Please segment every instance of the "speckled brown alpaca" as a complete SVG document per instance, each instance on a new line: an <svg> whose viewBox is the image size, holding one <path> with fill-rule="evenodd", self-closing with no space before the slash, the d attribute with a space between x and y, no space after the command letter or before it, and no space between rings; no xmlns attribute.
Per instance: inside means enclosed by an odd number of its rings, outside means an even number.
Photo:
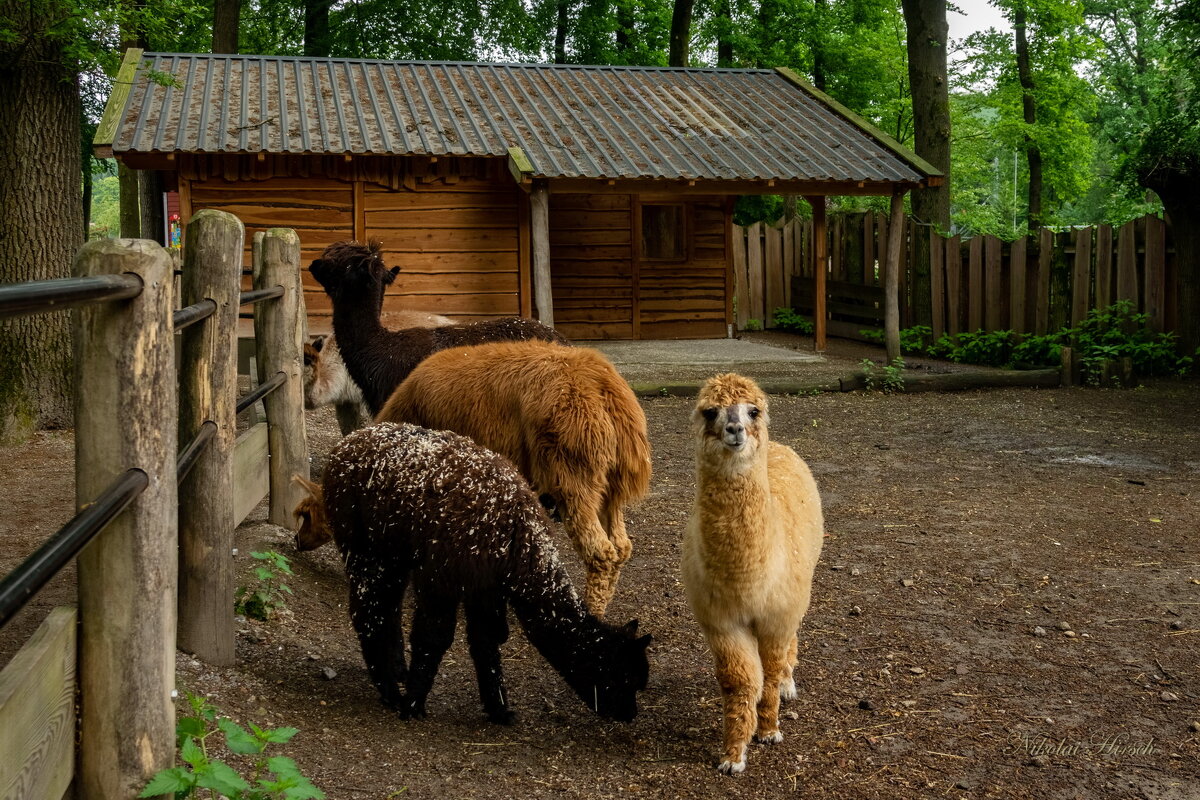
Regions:
<svg viewBox="0 0 1200 800"><path fill-rule="evenodd" d="M350 611L369 673L384 703L406 717L424 717L426 700L442 657L453 640L459 602L464 605L468 641L485 710L492 722L513 723L501 669L500 646L508 639L507 604L511 605L529 640L591 709L604 716L627 722L637 714L636 693L647 685L649 636L636 637L636 620L621 628L610 627L589 614L574 590L549 538L549 521L530 488L507 460L457 434L405 425L381 424L350 434L331 452L321 487L305 482L310 494L296 508L302 523L297 545L312 547L331 535L342 553L349 585ZM400 608L409 583L415 592L410 665L406 671ZM403 695L396 684L406 682Z"/></svg>
<svg viewBox="0 0 1200 800"><path fill-rule="evenodd" d="M701 390L693 416L697 469L696 499L683 544L682 574L689 601L711 649L723 702L724 750L718 769L727 774L743 772L750 735L764 744L783 741L778 722L780 697L795 698L793 672L796 661L797 631L810 602L812 578L823 542L823 521L819 493L808 467L790 448L768 440L768 398L754 382L734 373L711 378Z"/></svg>
<svg viewBox="0 0 1200 800"><path fill-rule="evenodd" d="M538 341L496 343L444 350L427 358L394 393L376 420L409 423L458 432L510 459L538 492L551 498L588 573L584 597L593 614L602 615L614 593L620 571L633 550L624 524L624 507L646 495L651 475L650 449L644 413L627 383L599 352L584 348L566 348Z"/></svg>
<svg viewBox="0 0 1200 800"><path fill-rule="evenodd" d="M379 242L365 244L348 241L331 244L308 269L332 299L334 333L349 374L362 390L365 401L372 414L377 414L391 393L424 358L444 348L507 340L538 340L568 344L567 340L552 329L534 320L512 317L444 327L389 330L382 324L380 317L385 291L400 271L399 267L387 268L381 257Z"/></svg>

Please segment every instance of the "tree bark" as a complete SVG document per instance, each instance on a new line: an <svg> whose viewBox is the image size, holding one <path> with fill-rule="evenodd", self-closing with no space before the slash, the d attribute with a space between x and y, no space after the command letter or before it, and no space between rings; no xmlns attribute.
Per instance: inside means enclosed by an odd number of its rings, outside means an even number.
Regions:
<svg viewBox="0 0 1200 800"><path fill-rule="evenodd" d="M232 54L238 53L241 0L214 0L214 15L212 49L213 54L227 53Z"/></svg>
<svg viewBox="0 0 1200 800"><path fill-rule="evenodd" d="M1200 199L1195 188L1200 180L1200 169L1189 172L1158 172L1149 178L1143 177L1141 183L1157 193L1170 220L1178 273L1176 326L1175 331L1179 337L1179 347L1182 354L1193 355L1200 346Z"/></svg>
<svg viewBox="0 0 1200 800"><path fill-rule="evenodd" d="M163 207L162 186L161 176L156 171L140 170L138 174L140 225L140 237L152 240L161 245L165 245L165 211Z"/></svg>
<svg viewBox="0 0 1200 800"><path fill-rule="evenodd" d="M670 32L669 57L669 65L675 67L685 67L689 65L690 53L690 37L694 0L674 0L673 12Z"/></svg>
<svg viewBox="0 0 1200 800"><path fill-rule="evenodd" d="M913 190L912 211L919 222L936 227L939 232L948 233L950 226L950 182L951 126L948 91L947 68L948 25L944 0L902 0L907 32L907 43L916 153L941 171L945 177L942 186ZM915 243L912 280L913 324L932 326L932 309L930 267L931 263L929 236L919 235Z"/></svg>
<svg viewBox="0 0 1200 800"><path fill-rule="evenodd" d="M82 242L83 218L82 212L80 127L81 109L76 75L64 53L61 41L45 36L49 20L43 5L36 14L17 0L0 0L0 13L20 33L17 41L0 44L0 159L0 284L69 276L72 257ZM63 427L71 424L71 344L67 313L60 312L0 321L0 442L20 442L39 427Z"/></svg>
<svg viewBox="0 0 1200 800"><path fill-rule="evenodd" d="M569 11L568 0L557 0L557 15L555 45L555 64L566 64L566 41L569 24Z"/></svg>
<svg viewBox="0 0 1200 800"><path fill-rule="evenodd" d="M331 53L330 22L330 11L332 0L304 0L304 19L305 23L304 38L304 55L311 57L329 57Z"/></svg>
<svg viewBox="0 0 1200 800"><path fill-rule="evenodd" d="M717 23L717 68L731 68L733 64L732 21L731 0L719 0L717 11L718 18Z"/></svg>
<svg viewBox="0 0 1200 800"><path fill-rule="evenodd" d="M1030 64L1029 47L1027 37L1027 10L1023 0L1019 0L1014 9L1014 21L1015 51L1019 81L1022 88L1022 104L1024 121L1027 127L1024 139L1029 174L1027 210L1027 226L1031 231L1043 226L1042 209L1043 177L1042 157L1039 146L1029 132L1036 123L1035 88Z"/></svg>
<svg viewBox="0 0 1200 800"><path fill-rule="evenodd" d="M823 42L823 34L825 26L825 21L828 16L828 0L814 0L814 10L817 23L813 32L812 42L813 62L813 85L820 91L826 91L827 80Z"/></svg>
<svg viewBox="0 0 1200 800"><path fill-rule="evenodd" d="M617 24L615 34L616 48L622 64L632 64L634 51L634 34L636 21L632 4L627 0L619 0L616 4L616 20Z"/></svg>

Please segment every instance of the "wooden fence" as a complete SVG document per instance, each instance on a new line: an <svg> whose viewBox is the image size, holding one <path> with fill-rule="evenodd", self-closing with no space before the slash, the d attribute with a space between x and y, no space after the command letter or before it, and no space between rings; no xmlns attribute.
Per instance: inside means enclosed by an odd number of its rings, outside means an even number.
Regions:
<svg viewBox="0 0 1200 800"><path fill-rule="evenodd" d="M901 327L913 324L912 280L913 244L919 236L930 241L932 326L935 334L1008 329L1023 333L1043 333L1080 321L1090 309L1107 307L1117 300L1129 300L1136 310L1146 313L1155 330L1173 330L1177 320L1176 267L1168 223L1151 215L1115 228L1107 225L1056 232L1045 229L1010 243L992 236L944 238L908 219L901 256L900 291ZM772 328L774 308L787 306L812 314L811 223L797 220L768 226L760 223L734 230L735 317L740 330L753 318ZM828 331L832 335L861 339L860 329L883 327L883 265L886 259L888 218L881 213L831 215L828 225L829 248L827 282Z"/></svg>
<svg viewBox="0 0 1200 800"><path fill-rule="evenodd" d="M243 226L223 212L201 211L190 223L181 287L187 306L176 308L170 258L156 243L139 240L103 240L86 243L76 258L75 274L132 286L123 294L84 300L73 320L76 361L76 494L81 513L0 584L5 621L77 552L80 608L55 609L0 674L0 798L60 798L72 791L81 800L136 796L154 773L174 763L175 746L173 690L176 646L215 663L232 663L234 642L232 549L234 527L269 491L271 522L290 524L292 472L308 475L301 382L304 311L299 276L299 239L290 229L267 231L255 269L256 292L239 293ZM255 309L260 390L239 401L236 396L237 306L263 300ZM0 313L39 313L50 306L5 304L27 291L60 293L71 280L0 288ZM265 397L267 421L235 439L235 413L260 397Z"/></svg>

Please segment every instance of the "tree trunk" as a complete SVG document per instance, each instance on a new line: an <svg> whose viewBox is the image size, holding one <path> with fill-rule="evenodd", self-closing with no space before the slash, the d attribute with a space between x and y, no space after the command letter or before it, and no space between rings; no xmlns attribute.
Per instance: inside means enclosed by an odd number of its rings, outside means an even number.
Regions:
<svg viewBox="0 0 1200 800"><path fill-rule="evenodd" d="M1158 172L1150 179L1142 178L1143 184L1157 193L1170 220L1175 249L1178 278L1176 329L1182 354L1194 355L1200 346L1200 196L1196 191L1200 175L1194 169L1191 173L1173 172Z"/></svg>
<svg viewBox="0 0 1200 800"><path fill-rule="evenodd" d="M815 18L817 23L812 37L813 67L813 85L822 92L826 91L826 71L823 42L823 35L825 27L825 21L828 16L828 0L814 0L814 6Z"/></svg>
<svg viewBox="0 0 1200 800"><path fill-rule="evenodd" d="M674 0L673 12L670 33L669 58L669 65L675 67L685 67L689 65L690 53L690 37L694 0Z"/></svg>
<svg viewBox="0 0 1200 800"><path fill-rule="evenodd" d="M118 159L117 170L119 189L119 231L122 238L141 238L140 185L138 172L128 167Z"/></svg>
<svg viewBox="0 0 1200 800"><path fill-rule="evenodd" d="M0 15L26 36L15 42L0 43L0 141L0 283L69 277L73 255L82 242L83 229L80 145L81 108L76 75L69 67L60 40L44 36L50 16L66 15L66 9L55 8L53 15L30 13L30 7L15 0L0 0ZM67 312L0 321L0 442L16 442L28 437L35 428L68 426L71 421L71 345Z"/></svg>
<svg viewBox="0 0 1200 800"><path fill-rule="evenodd" d="M161 176L155 171L143 170L138 172L139 187L140 237L152 240L165 247L165 211L163 207L162 186Z"/></svg>
<svg viewBox="0 0 1200 800"><path fill-rule="evenodd" d="M330 11L332 0L304 0L304 55L311 57L329 57L331 52L330 29Z"/></svg>
<svg viewBox="0 0 1200 800"><path fill-rule="evenodd" d="M733 52L732 33L733 29L731 5L731 0L719 0L717 11L718 18L717 23L717 68L731 68L733 64Z"/></svg>
<svg viewBox="0 0 1200 800"><path fill-rule="evenodd" d="M1027 11L1023 0L1019 0L1014 9L1014 29L1016 58L1019 81L1022 88L1022 101L1024 121L1027 127L1024 139L1029 172L1027 218L1027 226L1031 231L1043 226L1042 211L1043 176L1042 159L1039 146L1029 132L1036 123L1036 110L1034 98L1035 88L1030 64L1029 49L1026 32L1027 22Z"/></svg>
<svg viewBox="0 0 1200 800"><path fill-rule="evenodd" d="M615 34L616 46L622 64L632 64L634 52L634 35L636 22L632 3L628 0L619 0L616 4L616 30Z"/></svg>
<svg viewBox="0 0 1200 800"><path fill-rule="evenodd" d="M907 30L907 44L914 123L916 153L941 171L945 177L942 186L913 190L912 211L919 222L936 226L939 232L946 233L950 227L950 141L951 126L948 93L947 68L948 25L944 0L902 0ZM928 236L920 235L915 242L912 280L913 324L932 326L932 307L930 277L930 248Z"/></svg>
<svg viewBox="0 0 1200 800"><path fill-rule="evenodd" d="M555 43L555 64L566 64L566 41L569 24L569 11L568 0L557 0L557 17Z"/></svg>
<svg viewBox="0 0 1200 800"><path fill-rule="evenodd" d="M214 0L214 15L212 49L213 54L238 54L241 0Z"/></svg>

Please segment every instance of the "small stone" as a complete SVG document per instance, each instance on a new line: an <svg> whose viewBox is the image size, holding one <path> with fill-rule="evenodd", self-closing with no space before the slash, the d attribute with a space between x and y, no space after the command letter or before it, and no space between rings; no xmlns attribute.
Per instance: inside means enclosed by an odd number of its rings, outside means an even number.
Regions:
<svg viewBox="0 0 1200 800"><path fill-rule="evenodd" d="M955 788L959 789L964 791L973 789L975 785L974 782L965 779L961 779L955 783Z"/></svg>
<svg viewBox="0 0 1200 800"><path fill-rule="evenodd" d="M902 706L906 708L912 708L917 705L917 701L913 700L905 700L901 702Z"/></svg>
<svg viewBox="0 0 1200 800"><path fill-rule="evenodd" d="M1175 620L1170 623L1170 629L1178 631L1184 629L1184 623L1180 620Z"/></svg>
<svg viewBox="0 0 1200 800"><path fill-rule="evenodd" d="M968 674L970 668L963 664L959 664L955 666L954 671L957 675L963 675Z"/></svg>
<svg viewBox="0 0 1200 800"><path fill-rule="evenodd" d="M1192 721L1189 726L1189 730L1194 733L1200 733L1200 721Z"/></svg>
<svg viewBox="0 0 1200 800"><path fill-rule="evenodd" d="M332 680L336 678L338 674L332 667L326 666L322 668L321 673L322 677L326 680Z"/></svg>
<svg viewBox="0 0 1200 800"><path fill-rule="evenodd" d="M1046 629L1040 626L1038 626L1033 629L1032 634L1037 637L1043 637L1047 635Z"/></svg>
<svg viewBox="0 0 1200 800"><path fill-rule="evenodd" d="M904 588L910 588L914 586L914 581L911 579L902 579L900 582Z"/></svg>
<svg viewBox="0 0 1200 800"><path fill-rule="evenodd" d="M315 653L309 652L307 654L307 658L312 661L316 661L319 660L319 656Z"/></svg>
<svg viewBox="0 0 1200 800"><path fill-rule="evenodd" d="M861 616L862 612L861 608L856 605L851 607L849 611L849 616L857 617Z"/></svg>
<svg viewBox="0 0 1200 800"><path fill-rule="evenodd" d="M1050 760L1048 756L1043 754L1039 754L1032 757L1026 762L1029 766L1038 767L1045 767L1050 764Z"/></svg>
<svg viewBox="0 0 1200 800"><path fill-rule="evenodd" d="M796 711L792 710L788 710L783 713L784 717L790 720L799 720L799 715Z"/></svg>
<svg viewBox="0 0 1200 800"><path fill-rule="evenodd" d="M1066 630L1063 635L1068 638L1076 638L1077 636L1076 632L1072 630Z"/></svg>
<svg viewBox="0 0 1200 800"><path fill-rule="evenodd" d="M862 698L858 703L858 707L863 710L874 710L875 706L873 702L866 698Z"/></svg>
<svg viewBox="0 0 1200 800"><path fill-rule="evenodd" d="M1059 621L1055 626L1058 630L1063 631L1067 631L1072 630L1072 626L1068 622L1064 621Z"/></svg>
<svg viewBox="0 0 1200 800"><path fill-rule="evenodd" d="M830 568L831 571L841 571L845 569L844 565L831 565Z"/></svg>
<svg viewBox="0 0 1200 800"><path fill-rule="evenodd" d="M925 669L919 666L909 667L909 672L914 675L921 675L925 673Z"/></svg>
<svg viewBox="0 0 1200 800"><path fill-rule="evenodd" d="M1163 691L1160 695L1160 699L1164 702L1176 702L1180 699L1177 695L1169 691Z"/></svg>
<svg viewBox="0 0 1200 800"><path fill-rule="evenodd" d="M851 575L856 577L861 575L861 570L857 568L852 568L850 572Z"/></svg>

